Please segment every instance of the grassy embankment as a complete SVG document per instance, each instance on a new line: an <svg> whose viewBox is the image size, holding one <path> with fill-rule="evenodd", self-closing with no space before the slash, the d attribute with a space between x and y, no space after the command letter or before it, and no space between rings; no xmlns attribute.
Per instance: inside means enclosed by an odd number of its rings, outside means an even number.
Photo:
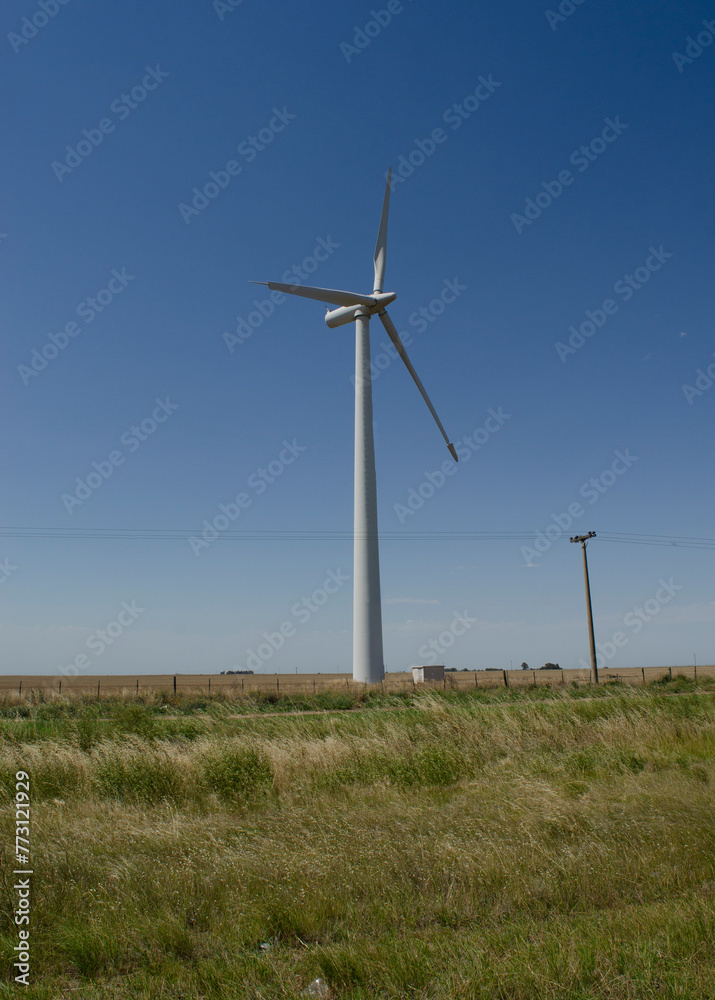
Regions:
<svg viewBox="0 0 715 1000"><path fill-rule="evenodd" d="M396 696L328 694L294 704L261 698L249 702L158 696L138 700L0 703L3 878L0 943L4 975L0 997L22 989L28 998L296 998L315 977L326 979L335 998L418 998L422 1000L641 998L701 1000L715 996L715 684L681 680L639 688L497 690ZM9 801L18 767L31 773L33 812L32 984L28 989L12 985L13 817ZM236 717L275 708L347 707L354 701L364 712Z"/></svg>

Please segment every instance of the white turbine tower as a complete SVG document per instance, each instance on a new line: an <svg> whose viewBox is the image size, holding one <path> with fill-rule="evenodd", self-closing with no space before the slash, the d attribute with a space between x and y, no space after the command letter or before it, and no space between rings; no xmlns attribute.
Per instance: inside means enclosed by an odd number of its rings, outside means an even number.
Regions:
<svg viewBox="0 0 715 1000"><path fill-rule="evenodd" d="M374 258L374 288L371 295L338 290L260 281L272 290L318 300L337 307L326 313L325 322L330 329L355 321L356 330L355 410L354 547L353 679L365 683L379 683L384 677L378 538L376 477L374 452L370 358L369 319L377 314L424 399L446 442L454 461L458 461L456 450L450 441L422 384L409 359L396 329L386 311L386 306L396 299L396 294L383 292L386 258L386 249L391 176L389 170Z"/></svg>

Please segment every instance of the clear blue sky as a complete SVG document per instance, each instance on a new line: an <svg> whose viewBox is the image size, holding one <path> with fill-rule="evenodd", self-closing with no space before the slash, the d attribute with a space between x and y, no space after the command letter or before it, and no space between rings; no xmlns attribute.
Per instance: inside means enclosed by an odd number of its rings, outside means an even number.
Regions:
<svg viewBox="0 0 715 1000"><path fill-rule="evenodd" d="M715 409L713 299L712 97L715 80L715 9L699 2L561 4L488 3L240 2L90 4L85 0L16 0L2 8L3 133L0 263L4 281L1 525L76 531L77 536L0 539L2 672L52 673L77 660L87 673L208 672L246 665L248 653L285 625L283 648L259 660L266 671L350 670L353 446L353 328L326 329L321 304L295 298L271 308L256 280L278 280L296 264L312 284L371 291L373 250L388 165L404 176L393 188L386 287L399 293L390 313L453 441L480 446L411 513L449 453L401 363L382 368L374 390L386 667L394 671L425 660L428 642L462 632L436 659L459 668L553 661L572 667L588 657L580 551L567 540L573 531L714 537L712 440ZM607 666L715 661L713 553L705 549L625 544L599 538L589 546L597 640L626 637ZM191 545L225 505L232 529L269 536ZM179 538L87 538L90 529L177 531ZM441 532L519 532L523 537L484 540L419 538ZM280 531L309 533L307 540L275 540ZM373 323L373 355L387 338Z"/></svg>

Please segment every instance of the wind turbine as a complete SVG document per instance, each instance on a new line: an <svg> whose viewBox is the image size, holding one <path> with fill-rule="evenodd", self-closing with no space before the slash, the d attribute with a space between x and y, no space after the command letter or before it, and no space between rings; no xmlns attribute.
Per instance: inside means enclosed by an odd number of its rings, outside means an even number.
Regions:
<svg viewBox="0 0 715 1000"><path fill-rule="evenodd" d="M422 395L456 463L458 457L417 374L408 357L397 330L386 312L386 306L396 300L396 293L383 291L386 261L386 250L391 177L389 169L374 257L374 289L370 295L330 289L273 282L257 282L277 291L317 300L337 307L326 312L325 321L330 329L355 321L356 331L355 405L354 547L353 596L353 679L365 683L379 683L384 677L377 513L377 500L373 429L369 326L370 317L377 315Z"/></svg>

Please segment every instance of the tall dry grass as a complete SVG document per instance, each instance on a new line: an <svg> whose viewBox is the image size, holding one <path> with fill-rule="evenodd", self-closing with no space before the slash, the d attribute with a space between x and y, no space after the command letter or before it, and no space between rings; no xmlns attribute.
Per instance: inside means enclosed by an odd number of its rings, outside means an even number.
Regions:
<svg viewBox="0 0 715 1000"><path fill-rule="evenodd" d="M712 997L715 882L715 696L691 686L678 696L663 696L659 689L608 691L591 700L510 701L426 695L400 711L234 719L200 710L162 721L160 705L133 706L109 727L81 730L82 718L58 712L24 740L12 728L34 720L7 720L1 729L0 766L3 788L19 763L33 776L35 889L33 919L35 984L26 995L49 1000L62 996L135 998L296 997L319 975L337 998L550 998ZM15 940L5 891L0 945L6 966ZM2 844L9 844L10 814L3 807ZM180 724L192 730L168 732L162 726Z"/></svg>

